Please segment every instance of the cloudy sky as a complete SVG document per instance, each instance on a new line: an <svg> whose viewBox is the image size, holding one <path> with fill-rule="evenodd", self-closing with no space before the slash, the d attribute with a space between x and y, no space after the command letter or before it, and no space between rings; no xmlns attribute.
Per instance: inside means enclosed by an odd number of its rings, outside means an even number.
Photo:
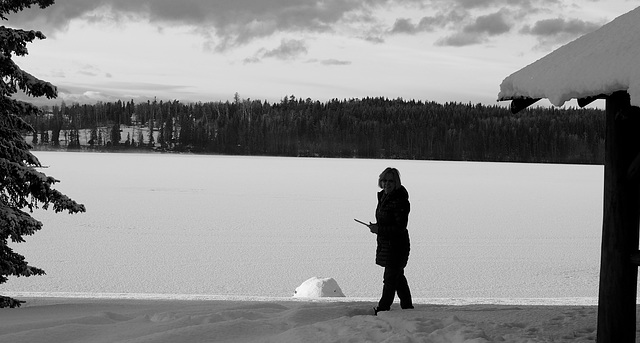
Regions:
<svg viewBox="0 0 640 343"><path fill-rule="evenodd" d="M67 103L124 100L144 101L154 97L185 102L231 100L236 92L243 98L277 101L289 95L321 101L378 96L444 102L450 101L495 104L501 81L510 74L542 57L563 44L595 29L638 6L634 0L294 0L59 0L47 9L34 8L10 15L4 26L42 31L48 39L29 44L29 56L14 59L24 70L58 86L59 98Z"/></svg>

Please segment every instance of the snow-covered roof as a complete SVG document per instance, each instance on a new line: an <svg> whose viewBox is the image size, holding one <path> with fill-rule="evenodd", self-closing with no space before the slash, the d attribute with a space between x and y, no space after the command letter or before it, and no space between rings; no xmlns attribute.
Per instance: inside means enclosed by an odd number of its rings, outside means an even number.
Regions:
<svg viewBox="0 0 640 343"><path fill-rule="evenodd" d="M560 106L570 99L577 99L610 94L617 91L625 90L630 94L631 105L640 106L640 6L603 26L599 29L583 36L561 47L542 58L505 78L501 84L498 100L510 100L522 98L547 98L553 105Z"/></svg>

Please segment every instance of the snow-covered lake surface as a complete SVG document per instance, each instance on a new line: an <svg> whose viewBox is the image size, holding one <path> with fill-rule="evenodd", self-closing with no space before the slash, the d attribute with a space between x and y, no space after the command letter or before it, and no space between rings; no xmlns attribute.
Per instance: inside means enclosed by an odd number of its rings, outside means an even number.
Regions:
<svg viewBox="0 0 640 343"><path fill-rule="evenodd" d="M46 269L47 276L11 279L0 287L0 293L72 294L77 296L259 298L292 296L296 287L313 276L335 278L347 298L378 298L382 287L382 269L374 264L375 236L352 219L374 221L378 174L389 165L400 169L412 206L409 223L412 248L406 274L416 302L466 303L472 302L563 304L584 303L595 304L597 296L602 218L603 166L418 161L210 156L163 154L128 154L35 152L43 164L49 166L44 172L62 181L55 187L87 207L87 213L72 215L37 210L33 216L44 222L44 229L20 244L11 245L33 265Z"/></svg>

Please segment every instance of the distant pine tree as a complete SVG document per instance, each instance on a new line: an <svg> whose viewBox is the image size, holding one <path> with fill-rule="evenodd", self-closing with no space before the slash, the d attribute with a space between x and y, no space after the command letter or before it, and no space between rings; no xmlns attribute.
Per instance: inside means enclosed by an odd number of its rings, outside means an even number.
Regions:
<svg viewBox="0 0 640 343"><path fill-rule="evenodd" d="M38 31L27 31L0 26L0 284L5 283L9 276L25 277L44 274L44 270L28 265L23 256L14 252L8 245L8 239L15 243L25 242L23 236L31 235L42 228L42 223L31 217L24 209L33 210L40 207L47 210L51 205L55 212L67 211L71 213L84 212L86 208L51 187L59 181L34 169L42 166L37 158L29 151L31 147L22 136L22 132L33 132L33 128L20 117L38 113L39 109L31 104L10 98L19 90L24 91L28 96L53 98L57 97L57 88L50 83L40 80L21 69L12 61L12 55L23 56L27 54L26 44L36 39L45 39L44 35ZM53 4L54 0L4 0L0 6L0 19L7 20L7 15L37 5L43 9ZM22 301L0 295L0 307L19 307Z"/></svg>
<svg viewBox="0 0 640 343"><path fill-rule="evenodd" d="M118 146L121 139L120 126L118 123L116 123L112 126L111 133L111 141L113 145L114 146Z"/></svg>

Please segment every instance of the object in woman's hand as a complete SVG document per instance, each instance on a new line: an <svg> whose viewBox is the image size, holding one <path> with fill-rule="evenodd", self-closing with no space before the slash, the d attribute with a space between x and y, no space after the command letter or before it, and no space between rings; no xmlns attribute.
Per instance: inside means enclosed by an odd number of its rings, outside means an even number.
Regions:
<svg viewBox="0 0 640 343"><path fill-rule="evenodd" d="M357 219L354 219L355 221L363 225L368 226L371 224L368 224Z"/></svg>

